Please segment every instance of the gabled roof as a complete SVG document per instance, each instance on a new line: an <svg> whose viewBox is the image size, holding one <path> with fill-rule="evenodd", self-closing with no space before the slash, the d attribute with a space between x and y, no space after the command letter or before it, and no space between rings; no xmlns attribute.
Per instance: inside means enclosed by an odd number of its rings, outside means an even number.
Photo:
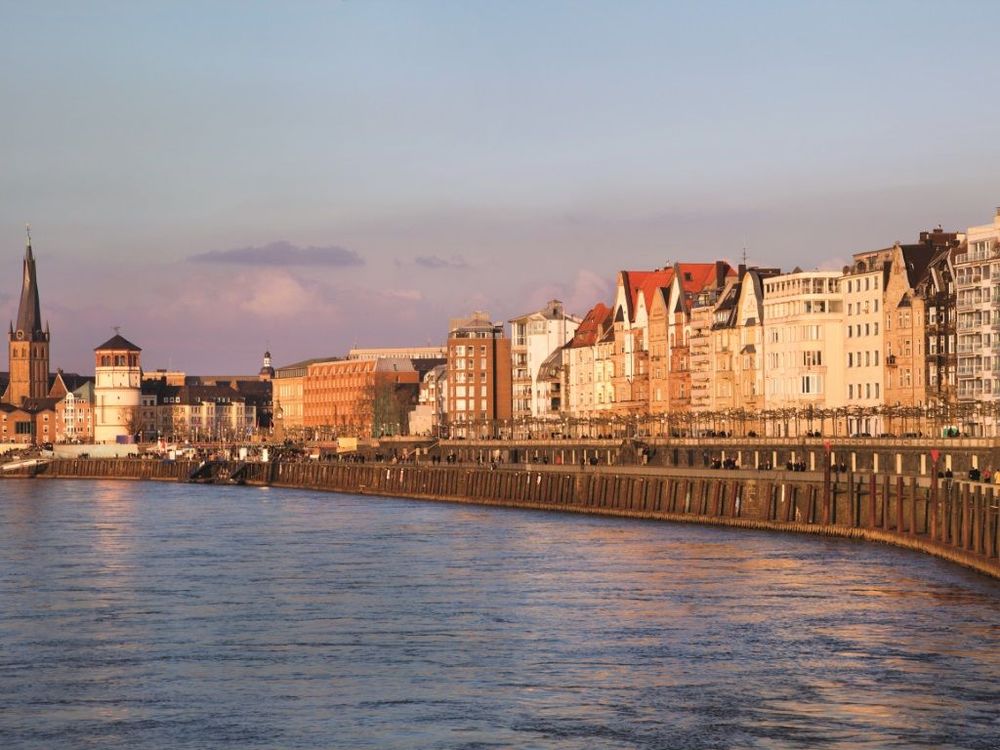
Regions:
<svg viewBox="0 0 1000 750"><path fill-rule="evenodd" d="M902 252L902 257L907 275L908 287L914 290L924 276L932 260L938 252L938 248L925 244L918 244L914 245L902 245L900 248Z"/></svg>
<svg viewBox="0 0 1000 750"><path fill-rule="evenodd" d="M667 287L673 282L674 269L670 267L651 271L620 271L620 278L625 292L628 320L634 321L639 298L642 297L647 311L652 308L653 296L659 287Z"/></svg>
<svg viewBox="0 0 1000 750"><path fill-rule="evenodd" d="M609 326L612 310L602 303L598 303L587 312L568 345L571 348L591 346L597 343L604 329Z"/></svg>
<svg viewBox="0 0 1000 750"><path fill-rule="evenodd" d="M723 260L709 263L677 263L672 266L650 271L621 271L619 278L625 292L626 310L629 321L634 321L639 299L642 299L647 310L651 309L655 294L661 288L669 288L677 279L682 295L684 309L689 309L691 297L704 289L716 286L721 286L725 278L736 275L736 271Z"/></svg>
<svg viewBox="0 0 1000 750"><path fill-rule="evenodd" d="M123 350L140 352L141 348L130 342L119 334L117 334L100 346L96 347L94 351L113 350Z"/></svg>

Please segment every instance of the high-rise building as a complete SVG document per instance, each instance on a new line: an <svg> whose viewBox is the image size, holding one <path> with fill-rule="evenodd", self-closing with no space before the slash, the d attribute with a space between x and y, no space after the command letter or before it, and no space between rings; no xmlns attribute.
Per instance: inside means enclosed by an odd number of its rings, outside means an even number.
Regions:
<svg viewBox="0 0 1000 750"><path fill-rule="evenodd" d="M954 255L954 267L957 304L957 369L958 401L963 402L994 402L1000 398L1000 208L998 208L991 224L969 227L967 234L967 249ZM961 426L962 430L974 434L994 435L996 431L996 419L973 419Z"/></svg>
<svg viewBox="0 0 1000 750"><path fill-rule="evenodd" d="M505 337L503 323L493 323L485 312L476 311L469 318L452 320L449 327L447 370L447 411L449 422L457 428L457 434L468 436L480 434L492 423L511 419L512 407L510 340Z"/></svg>

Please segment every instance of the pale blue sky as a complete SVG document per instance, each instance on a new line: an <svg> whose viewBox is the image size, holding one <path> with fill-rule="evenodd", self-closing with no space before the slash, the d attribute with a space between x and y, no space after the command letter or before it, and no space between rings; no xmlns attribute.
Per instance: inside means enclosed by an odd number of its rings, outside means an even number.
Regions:
<svg viewBox="0 0 1000 750"><path fill-rule="evenodd" d="M441 341L449 318L483 306L499 319L523 312L558 294L578 312L607 297L616 269L656 267L672 260L737 259L745 245L751 262L782 266L836 264L858 250L910 239L939 222L951 230L989 221L1000 198L1000 67L997 60L1000 2L883 2L653 3L349 2L0 3L0 312L10 318L18 290L24 221L32 221L44 312L53 324L53 366L88 371L90 350L117 326L145 350L146 367L181 367L193 372L254 370L266 343L278 362L344 352L349 346ZM289 252L280 240L303 249L286 268L264 257Z"/></svg>

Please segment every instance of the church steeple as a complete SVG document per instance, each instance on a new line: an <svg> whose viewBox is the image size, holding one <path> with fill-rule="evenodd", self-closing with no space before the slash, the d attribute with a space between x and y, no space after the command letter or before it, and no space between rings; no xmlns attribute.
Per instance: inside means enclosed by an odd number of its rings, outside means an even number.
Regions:
<svg viewBox="0 0 1000 750"><path fill-rule="evenodd" d="M49 342L50 338L47 325L43 329L36 272L29 226L23 263L22 289L16 321L10 324L8 338L9 383L3 401L21 406L25 399L42 399L48 395Z"/></svg>
<svg viewBox="0 0 1000 750"><path fill-rule="evenodd" d="M25 254L23 262L23 277L21 294L14 334L17 339L30 342L48 341L48 335L43 331L36 272L29 225L27 229L27 234Z"/></svg>

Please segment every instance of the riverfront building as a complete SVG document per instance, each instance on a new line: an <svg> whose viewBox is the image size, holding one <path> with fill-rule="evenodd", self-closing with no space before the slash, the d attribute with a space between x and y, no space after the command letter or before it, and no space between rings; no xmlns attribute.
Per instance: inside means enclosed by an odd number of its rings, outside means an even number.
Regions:
<svg viewBox="0 0 1000 750"><path fill-rule="evenodd" d="M558 418L561 405L561 383L547 376L541 377L543 364L572 338L581 322L581 318L565 313L561 300L550 300L543 309L510 320L511 334L512 381L512 418Z"/></svg>
<svg viewBox="0 0 1000 750"><path fill-rule="evenodd" d="M841 274L834 271L804 271L795 268L792 273L763 279L764 301L763 359L764 373L764 405L770 410L809 408L815 410L841 406L844 402L844 328L844 304L840 288ZM802 434L812 428L791 419L779 421L773 426L781 436Z"/></svg>
<svg viewBox="0 0 1000 750"><path fill-rule="evenodd" d="M957 253L954 257L957 317L956 329L957 343L957 394L959 402L981 402L992 403L1000 399L1000 208L998 208L992 223L968 228L966 251ZM964 430L976 434L996 435L996 417L992 416L987 419L969 421Z"/></svg>
<svg viewBox="0 0 1000 750"><path fill-rule="evenodd" d="M469 436L475 433L474 424L510 420L512 415L511 362L510 340L505 337L503 324L491 322L487 313L477 311L468 318L453 319L450 324L447 346L447 411L450 424L458 426L458 434Z"/></svg>
<svg viewBox="0 0 1000 750"><path fill-rule="evenodd" d="M925 382L926 404L937 409L947 408L957 403L956 302L955 276L953 262L956 255L965 252L965 234L948 233L953 239L940 248L930 262L927 271L917 285L917 295L924 303L924 320Z"/></svg>
<svg viewBox="0 0 1000 750"><path fill-rule="evenodd" d="M95 348L94 427L94 439L96 443L129 442L137 438L141 430L141 349L117 333L112 338Z"/></svg>
<svg viewBox="0 0 1000 750"><path fill-rule="evenodd" d="M613 363L610 355L614 345L614 334L611 322L611 309L601 302L588 311L565 348L566 371L563 379L566 385L563 401L565 414L575 418L594 418L604 413L611 406Z"/></svg>

